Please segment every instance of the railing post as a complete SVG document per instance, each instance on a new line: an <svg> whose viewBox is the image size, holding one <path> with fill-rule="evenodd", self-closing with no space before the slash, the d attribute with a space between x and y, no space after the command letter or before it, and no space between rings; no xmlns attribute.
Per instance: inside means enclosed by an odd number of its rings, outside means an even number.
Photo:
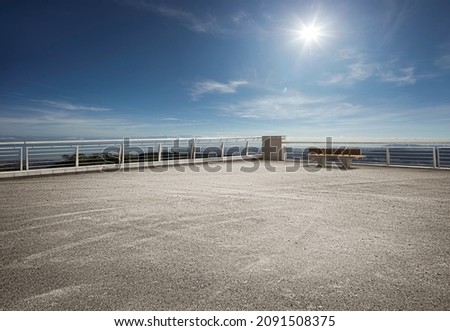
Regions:
<svg viewBox="0 0 450 331"><path fill-rule="evenodd" d="M29 147L26 147L25 156L25 168L28 172L29 168Z"/></svg>
<svg viewBox="0 0 450 331"><path fill-rule="evenodd" d="M24 152L23 151L24 147L21 147L20 150L20 171L24 170L23 169L23 156Z"/></svg>
<svg viewBox="0 0 450 331"><path fill-rule="evenodd" d="M389 166L390 164L390 151L389 147L386 147L386 165Z"/></svg>
<svg viewBox="0 0 450 331"><path fill-rule="evenodd" d="M121 149L121 164L124 165L125 161L125 137L123 137Z"/></svg>
<svg viewBox="0 0 450 331"><path fill-rule="evenodd" d="M158 152L157 161L161 161L162 157L162 145L160 142L158 145Z"/></svg>
<svg viewBox="0 0 450 331"><path fill-rule="evenodd" d="M189 153L190 155L189 154L190 159L195 159L196 150L195 141L194 139L193 139L189 141Z"/></svg>
<svg viewBox="0 0 450 331"><path fill-rule="evenodd" d="M249 146L249 142L247 139L245 149L245 156L246 156L250 155L248 154Z"/></svg>
<svg viewBox="0 0 450 331"><path fill-rule="evenodd" d="M224 142L222 141L220 146L221 154L222 159L224 156L224 150L225 146L224 148Z"/></svg>
<svg viewBox="0 0 450 331"><path fill-rule="evenodd" d="M433 147L433 168L439 168L439 149L437 147Z"/></svg>
<svg viewBox="0 0 450 331"><path fill-rule="evenodd" d="M75 167L79 167L79 146L76 146L75 153Z"/></svg>
<svg viewBox="0 0 450 331"><path fill-rule="evenodd" d="M119 165L121 164L122 154L122 145L119 145L118 160Z"/></svg>

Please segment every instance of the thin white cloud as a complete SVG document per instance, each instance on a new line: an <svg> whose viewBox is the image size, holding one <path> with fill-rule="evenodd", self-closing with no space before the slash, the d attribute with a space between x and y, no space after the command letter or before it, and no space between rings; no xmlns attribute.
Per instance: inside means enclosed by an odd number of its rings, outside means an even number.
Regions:
<svg viewBox="0 0 450 331"><path fill-rule="evenodd" d="M243 10L241 10L233 14L231 18L234 23L238 25L239 25L248 19L248 15L249 16L247 12Z"/></svg>
<svg viewBox="0 0 450 331"><path fill-rule="evenodd" d="M114 119L100 119L84 118L62 117L57 114L51 115L50 114L45 116L30 116L24 117L2 116L0 118L3 125L47 125L61 125L73 127L77 127L81 126L86 127L91 127L106 126L108 127L125 126L129 125L122 120Z"/></svg>
<svg viewBox="0 0 450 331"><path fill-rule="evenodd" d="M212 80L204 80L195 82L190 90L190 94L193 101L200 99L204 94L211 93L216 93L225 94L236 93L238 88L249 84L246 80L229 81L228 83L222 83Z"/></svg>
<svg viewBox="0 0 450 331"><path fill-rule="evenodd" d="M353 49L341 49L339 53L338 63L343 63L344 70L341 72L330 76L323 80L319 81L320 84L324 85L341 84L345 86L349 86L354 84L358 82L364 81L372 77L376 72L377 68L377 64L369 61L366 55L358 52Z"/></svg>
<svg viewBox="0 0 450 331"><path fill-rule="evenodd" d="M360 62L358 62L353 64L349 65L350 72L349 74L349 78L347 78L351 81L362 81L366 80L372 76L373 76L376 70L376 66L375 64Z"/></svg>
<svg viewBox="0 0 450 331"><path fill-rule="evenodd" d="M372 63L358 62L350 64L345 67L345 72L337 74L332 75L324 80L319 81L320 84L325 85L341 84L345 86L355 85L353 84L367 80L375 75L377 69L377 65Z"/></svg>
<svg viewBox="0 0 450 331"><path fill-rule="evenodd" d="M322 85L329 85L340 84L344 86L349 86L371 79L377 79L382 82L387 83L392 83L398 85L411 85L416 83L418 76L415 75L415 68L411 66L407 67L403 67L398 64L399 59L395 59L385 62L371 60L369 56L351 49L344 49L339 52L338 64L343 64L344 70L338 73L329 76L317 82ZM421 76L419 78L428 78L425 76Z"/></svg>
<svg viewBox="0 0 450 331"><path fill-rule="evenodd" d="M320 119L331 119L354 114L358 112L358 106L345 102L342 97L311 97L302 95L296 92L290 92L276 95L275 94L250 99L237 102L224 104L217 107L220 111L231 115L242 118L279 119L301 119L305 120Z"/></svg>
<svg viewBox="0 0 450 331"><path fill-rule="evenodd" d="M221 27L218 23L216 18L212 16L209 16L205 19L200 19L191 13L181 9L176 9L162 6L158 6L153 9L161 15L170 18L178 20L183 23L186 27L195 32L202 33L217 34L221 34L225 33L225 29Z"/></svg>
<svg viewBox="0 0 450 331"><path fill-rule="evenodd" d="M448 113L449 105L441 105L433 107L413 108L403 105L395 105L391 103L383 104L354 104L346 101L344 97L335 96L327 97L310 97L291 92L287 98L280 95L268 95L264 97L250 99L221 105L218 109L228 115L244 119L252 119L247 123L257 123L263 127L282 127L285 132L301 132L305 135L319 135L342 134L351 136L355 134L378 137L392 132L394 136L401 134L408 134L412 137L416 137L417 133L433 127L437 130L425 134L445 137L445 130L448 121L444 114Z"/></svg>
<svg viewBox="0 0 450 331"><path fill-rule="evenodd" d="M181 121L181 119L170 117L164 117L166 118L161 118L162 121Z"/></svg>
<svg viewBox="0 0 450 331"><path fill-rule="evenodd" d="M230 32L236 35L251 34L259 38L263 38L273 34L278 33L267 25L262 25L250 14L244 10L240 10L231 15L231 20L232 24Z"/></svg>
<svg viewBox="0 0 450 331"><path fill-rule="evenodd" d="M64 101L50 100L32 100L34 101L57 109L73 111L79 111L77 110L85 111L100 112L113 110L110 108L98 107L75 104Z"/></svg>
<svg viewBox="0 0 450 331"><path fill-rule="evenodd" d="M450 69L450 54L448 54L440 57L435 61L435 65L442 69L446 69L444 70Z"/></svg>
<svg viewBox="0 0 450 331"><path fill-rule="evenodd" d="M410 67L401 69L397 72L388 71L386 72L380 72L379 75L381 81L386 82L393 83L399 85L411 85L415 84L416 80L414 76L414 67Z"/></svg>
<svg viewBox="0 0 450 331"><path fill-rule="evenodd" d="M161 118L160 120L165 122L180 123L182 122L187 123L199 123L199 121L197 120L183 119L172 117L164 117L166 118Z"/></svg>
<svg viewBox="0 0 450 331"><path fill-rule="evenodd" d="M332 75L325 79L318 82L321 85L332 85L341 83L345 82L346 78L346 75L344 74L334 74L336 75Z"/></svg>
<svg viewBox="0 0 450 331"><path fill-rule="evenodd" d="M221 26L215 17L211 15L207 15L206 18L199 18L189 11L179 8L175 8L164 5L158 5L144 1L122 0L118 3L133 7L137 9L142 10L163 16L164 17L178 21L184 26L190 30L199 33L211 34L216 35L220 35L228 33L227 29Z"/></svg>
<svg viewBox="0 0 450 331"><path fill-rule="evenodd" d="M393 38L393 37L408 18L417 8L417 5L421 2L412 0L404 1L389 0L385 0L381 3L384 5L385 14L380 31L382 36L381 44L386 44L390 42Z"/></svg>
<svg viewBox="0 0 450 331"><path fill-rule="evenodd" d="M106 117L100 118L94 118L87 113L72 112L56 109L50 110L31 107L7 107L14 112L8 115L0 113L0 131L4 134L13 134L21 136L35 135L40 136L44 134L51 136L65 136L69 135L84 136L97 136L101 135L110 137L116 134L120 134L118 130L126 130L132 123L124 119Z"/></svg>
<svg viewBox="0 0 450 331"><path fill-rule="evenodd" d="M0 131L2 135L35 136L41 136L45 135L49 137L59 136L60 137L74 136L81 137L99 137L114 138L132 135L135 136L147 136L149 132L158 132L158 134L165 134L171 130L175 133L180 134L182 133L181 129L198 125L199 121L195 120L185 120L161 122L135 120L113 116L104 116L110 113L102 113L101 118L89 112L76 112L48 107L18 106L7 106L7 112L2 109L3 108L0 104Z"/></svg>
<svg viewBox="0 0 450 331"><path fill-rule="evenodd" d="M355 60L353 59L361 60L365 57L364 54L358 52L354 49L350 48L339 49L338 55L341 60Z"/></svg>

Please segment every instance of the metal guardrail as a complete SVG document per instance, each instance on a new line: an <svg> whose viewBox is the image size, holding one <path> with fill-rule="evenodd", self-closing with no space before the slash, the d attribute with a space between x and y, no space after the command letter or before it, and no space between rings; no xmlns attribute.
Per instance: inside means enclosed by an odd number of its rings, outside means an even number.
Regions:
<svg viewBox="0 0 450 331"><path fill-rule="evenodd" d="M105 140L83 140L47 141L0 142L0 171L23 171L27 170L66 167L77 167L90 165L113 164L121 164L142 161L151 162L171 160L230 156L237 155L253 155L261 152L262 137L212 137L132 139L128 138Z"/></svg>
<svg viewBox="0 0 450 331"><path fill-rule="evenodd" d="M141 161L148 162L243 155L252 155L262 153L262 136L253 137L221 137L163 138L91 140L41 141L0 142L0 171L24 171L28 170L110 164L122 164ZM395 166L393 165L435 168L450 168L450 142L446 141L426 142L391 141L375 142L338 142L333 142L333 148L344 147L362 149L362 153L367 158L352 161L356 164L365 164ZM283 141L284 159L308 161L308 147L329 148L327 142L307 141Z"/></svg>
<svg viewBox="0 0 450 331"><path fill-rule="evenodd" d="M343 147L352 148L360 148L363 154L366 158L352 161L356 164L364 164L394 166L406 166L435 168L450 168L450 142L445 141L425 142L418 142L398 141L394 142L390 141L376 142L333 142L333 148ZM315 141L311 142L299 141L284 141L285 157L286 160L295 160L308 161L308 149L313 147L317 148L327 148L325 142L319 142Z"/></svg>

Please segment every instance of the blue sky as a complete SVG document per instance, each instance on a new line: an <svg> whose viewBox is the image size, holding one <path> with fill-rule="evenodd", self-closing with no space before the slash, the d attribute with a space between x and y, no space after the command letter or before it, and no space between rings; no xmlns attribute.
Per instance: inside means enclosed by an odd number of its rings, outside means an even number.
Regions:
<svg viewBox="0 0 450 331"><path fill-rule="evenodd" d="M403 1L397 0L349 1L220 1L216 0L176 1L129 0L103 1L39 1L3 0L0 5L0 137L96 138L201 135L213 136L280 134L302 139L322 139L327 136L350 140L401 139L450 139L450 1Z"/></svg>

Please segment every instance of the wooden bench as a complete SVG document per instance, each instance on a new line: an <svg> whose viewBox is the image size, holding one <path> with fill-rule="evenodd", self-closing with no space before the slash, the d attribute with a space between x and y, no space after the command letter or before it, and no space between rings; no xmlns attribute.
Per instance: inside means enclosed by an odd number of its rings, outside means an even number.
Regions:
<svg viewBox="0 0 450 331"><path fill-rule="evenodd" d="M308 155L311 160L318 162L318 166L324 167L326 164L326 160L336 158L340 161L345 169L350 169L352 160L355 159L361 159L365 157L365 156L361 154L361 149L349 149L345 148L331 149L309 148Z"/></svg>

